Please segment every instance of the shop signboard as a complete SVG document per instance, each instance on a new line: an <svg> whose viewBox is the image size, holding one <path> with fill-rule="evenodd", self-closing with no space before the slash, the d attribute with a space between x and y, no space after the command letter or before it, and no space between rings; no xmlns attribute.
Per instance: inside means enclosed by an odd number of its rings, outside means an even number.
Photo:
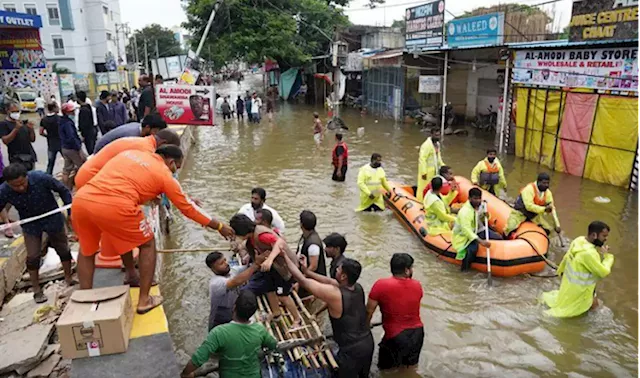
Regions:
<svg viewBox="0 0 640 378"><path fill-rule="evenodd" d="M444 39L443 34L444 18L445 4L444 0L437 0L426 4L406 9L405 20L406 18L406 27L405 44L407 49L413 50L431 47L438 47L442 45Z"/></svg>
<svg viewBox="0 0 640 378"><path fill-rule="evenodd" d="M214 125L214 96L215 92L213 86L177 85L157 85L155 94L156 98L156 106L159 113L168 124L195 125L211 126Z"/></svg>
<svg viewBox="0 0 640 378"><path fill-rule="evenodd" d="M609 40L638 39L638 0L582 0L573 2L572 15L569 27L569 41L588 41Z"/></svg>
<svg viewBox="0 0 640 378"><path fill-rule="evenodd" d="M0 10L0 26L9 27L42 28L42 21L41 16L22 13L11 12Z"/></svg>
<svg viewBox="0 0 640 378"><path fill-rule="evenodd" d="M638 92L638 47L627 47L625 48L603 48L560 50L520 50L515 52L514 68L512 80L515 83L535 85L561 87L584 88L603 90L626 91Z"/></svg>
<svg viewBox="0 0 640 378"><path fill-rule="evenodd" d="M183 84L194 85L197 81L200 74L199 71L193 69L187 68L186 67L180 76L178 82L178 84Z"/></svg>
<svg viewBox="0 0 640 378"><path fill-rule="evenodd" d="M65 98L71 94L75 93L74 79L74 75L72 74L61 74L57 77L59 77L59 81L61 96Z"/></svg>
<svg viewBox="0 0 640 378"><path fill-rule="evenodd" d="M503 41L504 27L504 13L500 12L476 16L451 20L446 28L447 32L447 45L450 47L473 46L488 46L501 45Z"/></svg>
<svg viewBox="0 0 640 378"><path fill-rule="evenodd" d="M46 68L46 60L43 53L40 41L40 37L38 29L29 29L7 28L0 34L0 63L2 69L41 69Z"/></svg>
<svg viewBox="0 0 640 378"><path fill-rule="evenodd" d="M418 93L441 93L442 76L424 75L420 75L419 78Z"/></svg>

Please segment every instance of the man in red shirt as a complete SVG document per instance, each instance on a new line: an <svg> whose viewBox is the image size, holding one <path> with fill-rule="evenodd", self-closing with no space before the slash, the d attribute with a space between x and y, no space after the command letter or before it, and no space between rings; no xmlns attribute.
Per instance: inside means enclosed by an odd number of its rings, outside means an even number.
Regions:
<svg viewBox="0 0 640 378"><path fill-rule="evenodd" d="M412 279L414 259L407 253L395 253L392 257L390 262L392 277L380 279L374 284L370 292L367 304L367 321L370 326L372 315L379 305L382 315L382 323L385 333L383 339L379 345L379 351L378 366L380 370L389 369L396 367L412 367L418 364L420 354L423 343L424 335L423 324L420 318L420 304L423 293L422 287L419 281Z"/></svg>
<svg viewBox="0 0 640 378"><path fill-rule="evenodd" d="M332 177L332 181L339 181L344 182L346 174L348 167L348 148L346 144L343 140L343 136L340 132L335 134L336 144L332 152L332 163L334 170Z"/></svg>

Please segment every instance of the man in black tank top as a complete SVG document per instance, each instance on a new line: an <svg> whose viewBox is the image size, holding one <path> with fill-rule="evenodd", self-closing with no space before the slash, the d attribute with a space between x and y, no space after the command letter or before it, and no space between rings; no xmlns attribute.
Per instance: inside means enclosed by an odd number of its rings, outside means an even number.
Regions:
<svg viewBox="0 0 640 378"><path fill-rule="evenodd" d="M298 243L297 254L301 254L305 256L308 263L308 269L311 271L321 275L326 276L326 266L322 240L315 230L315 227L317 222L315 214L309 210L305 210L300 213L300 226L302 231L302 235ZM303 288L299 288L299 296L302 298L307 297L312 294Z"/></svg>
<svg viewBox="0 0 640 378"><path fill-rule="evenodd" d="M362 270L360 263L352 259L345 258L337 269L336 279L332 279L310 271L306 268L307 264L305 257L301 256L300 265L302 272L290 258L285 256L288 268L296 281L313 295L327 304L335 341L340 346L336 359L339 366L338 377L345 378L364 378L368 377L374 350L374 340L367 322L364 290L357 281Z"/></svg>

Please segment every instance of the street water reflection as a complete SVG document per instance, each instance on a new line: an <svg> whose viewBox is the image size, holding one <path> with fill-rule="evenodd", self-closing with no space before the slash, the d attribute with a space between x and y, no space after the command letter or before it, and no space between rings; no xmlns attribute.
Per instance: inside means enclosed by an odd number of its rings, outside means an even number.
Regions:
<svg viewBox="0 0 640 378"><path fill-rule="evenodd" d="M349 244L349 256L357 259L365 266L360 281L367 293L375 280L389 275L389 259L394 252L407 252L415 257L414 278L422 283L424 294L421 310L426 335L417 374L426 377L632 377L638 374L638 268L637 193L563 174L553 173L551 185L565 235L572 238L583 235L589 222L598 218L612 227L608 242L616 259L611 275L599 284L597 290L603 305L594 312L576 319L564 320L545 317L537 300L539 294L558 285L559 279L526 277L495 279L491 291L486 287L486 275L476 272L462 274L453 266L437 259L387 211L381 214L357 214L358 195L356 180L358 168L367 163L372 152L380 152L388 180L412 183L416 180L418 147L427 136L413 125L398 125L348 110L342 116L350 130L344 135L351 151L346 183L331 182L330 154L334 143L332 133L328 132L322 144L316 148L312 135L312 112L323 110L302 105L281 104L272 124L266 118L258 125L233 120L217 127L200 127L188 163L181 172L181 182L186 192L204 202L204 207L212 214L227 220L249 199L251 187L260 186L267 190L267 203L278 211L286 223L285 238L294 245L300 236L298 216L302 209L312 210L318 218L317 230L322 236L334 231L345 234ZM162 272L163 292L171 333L180 361L185 362L205 337L209 310L208 283L211 273L204 264L206 253L165 255ZM467 176L494 139L472 133L466 137L449 136L444 138L443 159L458 174ZM191 248L226 245L216 232L210 232L176 214L168 247ZM509 195L515 197L519 188L534 180L541 166L509 156L503 162L509 186ZM400 373L380 374L374 365L371 376L408 376ZM562 257L562 251L554 249L550 257L558 263ZM593 200L598 196L610 197L611 202L604 205ZM373 331L377 341L381 339L382 330L378 328ZM355 130L365 126L365 135L358 137ZM232 99L237 84L229 83Z"/></svg>

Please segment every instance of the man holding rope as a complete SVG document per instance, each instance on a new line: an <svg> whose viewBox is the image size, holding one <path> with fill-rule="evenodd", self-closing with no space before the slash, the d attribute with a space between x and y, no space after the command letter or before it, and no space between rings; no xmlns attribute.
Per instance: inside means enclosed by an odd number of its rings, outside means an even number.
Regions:
<svg viewBox="0 0 640 378"><path fill-rule="evenodd" d="M71 204L72 198L70 191L59 181L47 174L39 171L28 172L24 165L20 163L14 163L4 168L3 177L5 181L0 187L0 209L9 203L16 208L22 221L58 209L59 207L53 193L58 193L65 206ZM78 283L72 277L72 271L71 267L72 259L65 229L63 215L59 212L30 222L26 222L21 225L24 235L24 241L27 252L27 269L29 273L36 303L46 302L47 298L42 291L39 281L39 271L41 259L42 237L43 232L47 233L51 245L60 257L63 268L66 283L70 286Z"/></svg>

